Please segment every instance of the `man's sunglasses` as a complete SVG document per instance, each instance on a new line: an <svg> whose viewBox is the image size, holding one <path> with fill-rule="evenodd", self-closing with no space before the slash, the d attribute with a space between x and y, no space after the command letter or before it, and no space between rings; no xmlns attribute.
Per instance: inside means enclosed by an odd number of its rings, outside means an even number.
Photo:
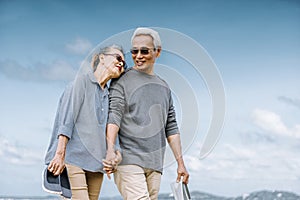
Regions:
<svg viewBox="0 0 300 200"><path fill-rule="evenodd" d="M122 66L125 70L127 67L126 63L119 54L112 54L106 53L103 55L107 55L114 56L117 60L118 62L122 62L123 66Z"/></svg>
<svg viewBox="0 0 300 200"><path fill-rule="evenodd" d="M135 55L139 53L139 52L143 55L148 55L150 53L150 49L151 50L155 51L157 49L153 48L144 48L138 49L134 48L130 50L131 53Z"/></svg>

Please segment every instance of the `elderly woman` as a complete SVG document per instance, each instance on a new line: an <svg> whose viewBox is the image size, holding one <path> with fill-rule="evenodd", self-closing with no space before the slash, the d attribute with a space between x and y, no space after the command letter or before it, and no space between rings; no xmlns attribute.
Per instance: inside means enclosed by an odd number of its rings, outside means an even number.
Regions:
<svg viewBox="0 0 300 200"><path fill-rule="evenodd" d="M54 124L52 135L45 159L45 162L48 166L44 173L43 187L46 191L54 193L62 194L62 196L74 199L83 199L98 200L99 195L103 179L104 167L109 168L109 166L103 166L102 159L105 159L106 149L106 135L105 135L108 112L108 103L109 105L107 82L113 78L117 78L123 73L126 66L122 49L118 46L114 45L101 49L99 53L94 55L92 59L92 66L87 73L78 75L74 81L67 86L60 100ZM121 159L120 153L118 152L114 163L118 163ZM68 191L69 182L72 189ZM111 170L116 167L112 165ZM69 181L65 178L69 176Z"/></svg>

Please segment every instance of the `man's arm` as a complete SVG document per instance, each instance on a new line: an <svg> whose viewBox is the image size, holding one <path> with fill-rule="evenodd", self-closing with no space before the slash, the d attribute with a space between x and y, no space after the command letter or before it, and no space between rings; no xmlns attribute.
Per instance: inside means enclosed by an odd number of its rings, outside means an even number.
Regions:
<svg viewBox="0 0 300 200"><path fill-rule="evenodd" d="M107 144L107 149L106 160L108 161L112 161L115 157L116 156L115 151L115 144L117 135L119 131L119 127L115 124L107 124L106 136Z"/></svg>
<svg viewBox="0 0 300 200"><path fill-rule="evenodd" d="M178 175L176 181L178 182L180 181L182 176L183 176L183 183L187 184L188 183L189 175L185 167L182 155L181 143L180 136L175 115L175 111L171 94L171 90L170 92L169 101L169 106L167 122L166 129L166 135L169 145L171 148L178 165L177 173Z"/></svg>
<svg viewBox="0 0 300 200"><path fill-rule="evenodd" d="M117 165L121 162L122 158L121 153L118 151L116 151L115 144L117 135L119 131L119 127L115 124L107 124L106 136L107 144L107 148L106 157L103 161L104 168L103 168L106 172L109 179L110 179L110 174L114 172L116 169Z"/></svg>
<svg viewBox="0 0 300 200"><path fill-rule="evenodd" d="M107 173L108 177L110 178L109 174L113 173L116 169L116 166L120 163L122 158L120 152L116 151L115 145L117 134L118 134L121 121L125 108L124 90L122 81L119 79L115 79L117 80L112 80L109 91L110 92L109 99L109 109L107 126L106 131L107 148L106 159L103 160L104 169Z"/></svg>
<svg viewBox="0 0 300 200"><path fill-rule="evenodd" d="M182 152L181 145L180 134L174 134L167 137L167 138L169 145L171 148L178 165L177 172L177 177L176 181L178 182L180 181L182 176L183 176L182 182L186 184L188 184L189 174L185 167Z"/></svg>

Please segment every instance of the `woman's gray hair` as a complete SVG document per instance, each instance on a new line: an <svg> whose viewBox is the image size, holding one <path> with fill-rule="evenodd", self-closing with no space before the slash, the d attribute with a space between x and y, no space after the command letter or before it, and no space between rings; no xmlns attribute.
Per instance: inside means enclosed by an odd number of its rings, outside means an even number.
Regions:
<svg viewBox="0 0 300 200"><path fill-rule="evenodd" d="M104 47L102 48L100 48L99 52L95 54L94 55L92 58L92 62L93 72L95 72L100 61L99 57L101 54L105 54L109 53L112 49L116 49L119 50L124 56L124 52L122 47L118 45L114 44L113 45Z"/></svg>
<svg viewBox="0 0 300 200"><path fill-rule="evenodd" d="M149 28L144 27L140 27L136 29L133 34L131 38L131 44L133 43L133 39L137 36L142 35L148 35L152 37L153 39L153 43L155 48L161 48L161 42L160 37L157 31L154 30Z"/></svg>

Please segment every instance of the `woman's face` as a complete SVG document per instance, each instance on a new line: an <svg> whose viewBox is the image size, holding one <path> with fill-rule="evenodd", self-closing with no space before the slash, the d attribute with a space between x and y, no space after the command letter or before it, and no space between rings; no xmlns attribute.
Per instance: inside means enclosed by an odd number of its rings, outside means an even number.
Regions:
<svg viewBox="0 0 300 200"><path fill-rule="evenodd" d="M112 78L118 78L124 71L125 62L124 60L124 56L120 50L116 49L111 49L110 51L103 54L103 60L105 68L107 68L108 69L112 76Z"/></svg>

